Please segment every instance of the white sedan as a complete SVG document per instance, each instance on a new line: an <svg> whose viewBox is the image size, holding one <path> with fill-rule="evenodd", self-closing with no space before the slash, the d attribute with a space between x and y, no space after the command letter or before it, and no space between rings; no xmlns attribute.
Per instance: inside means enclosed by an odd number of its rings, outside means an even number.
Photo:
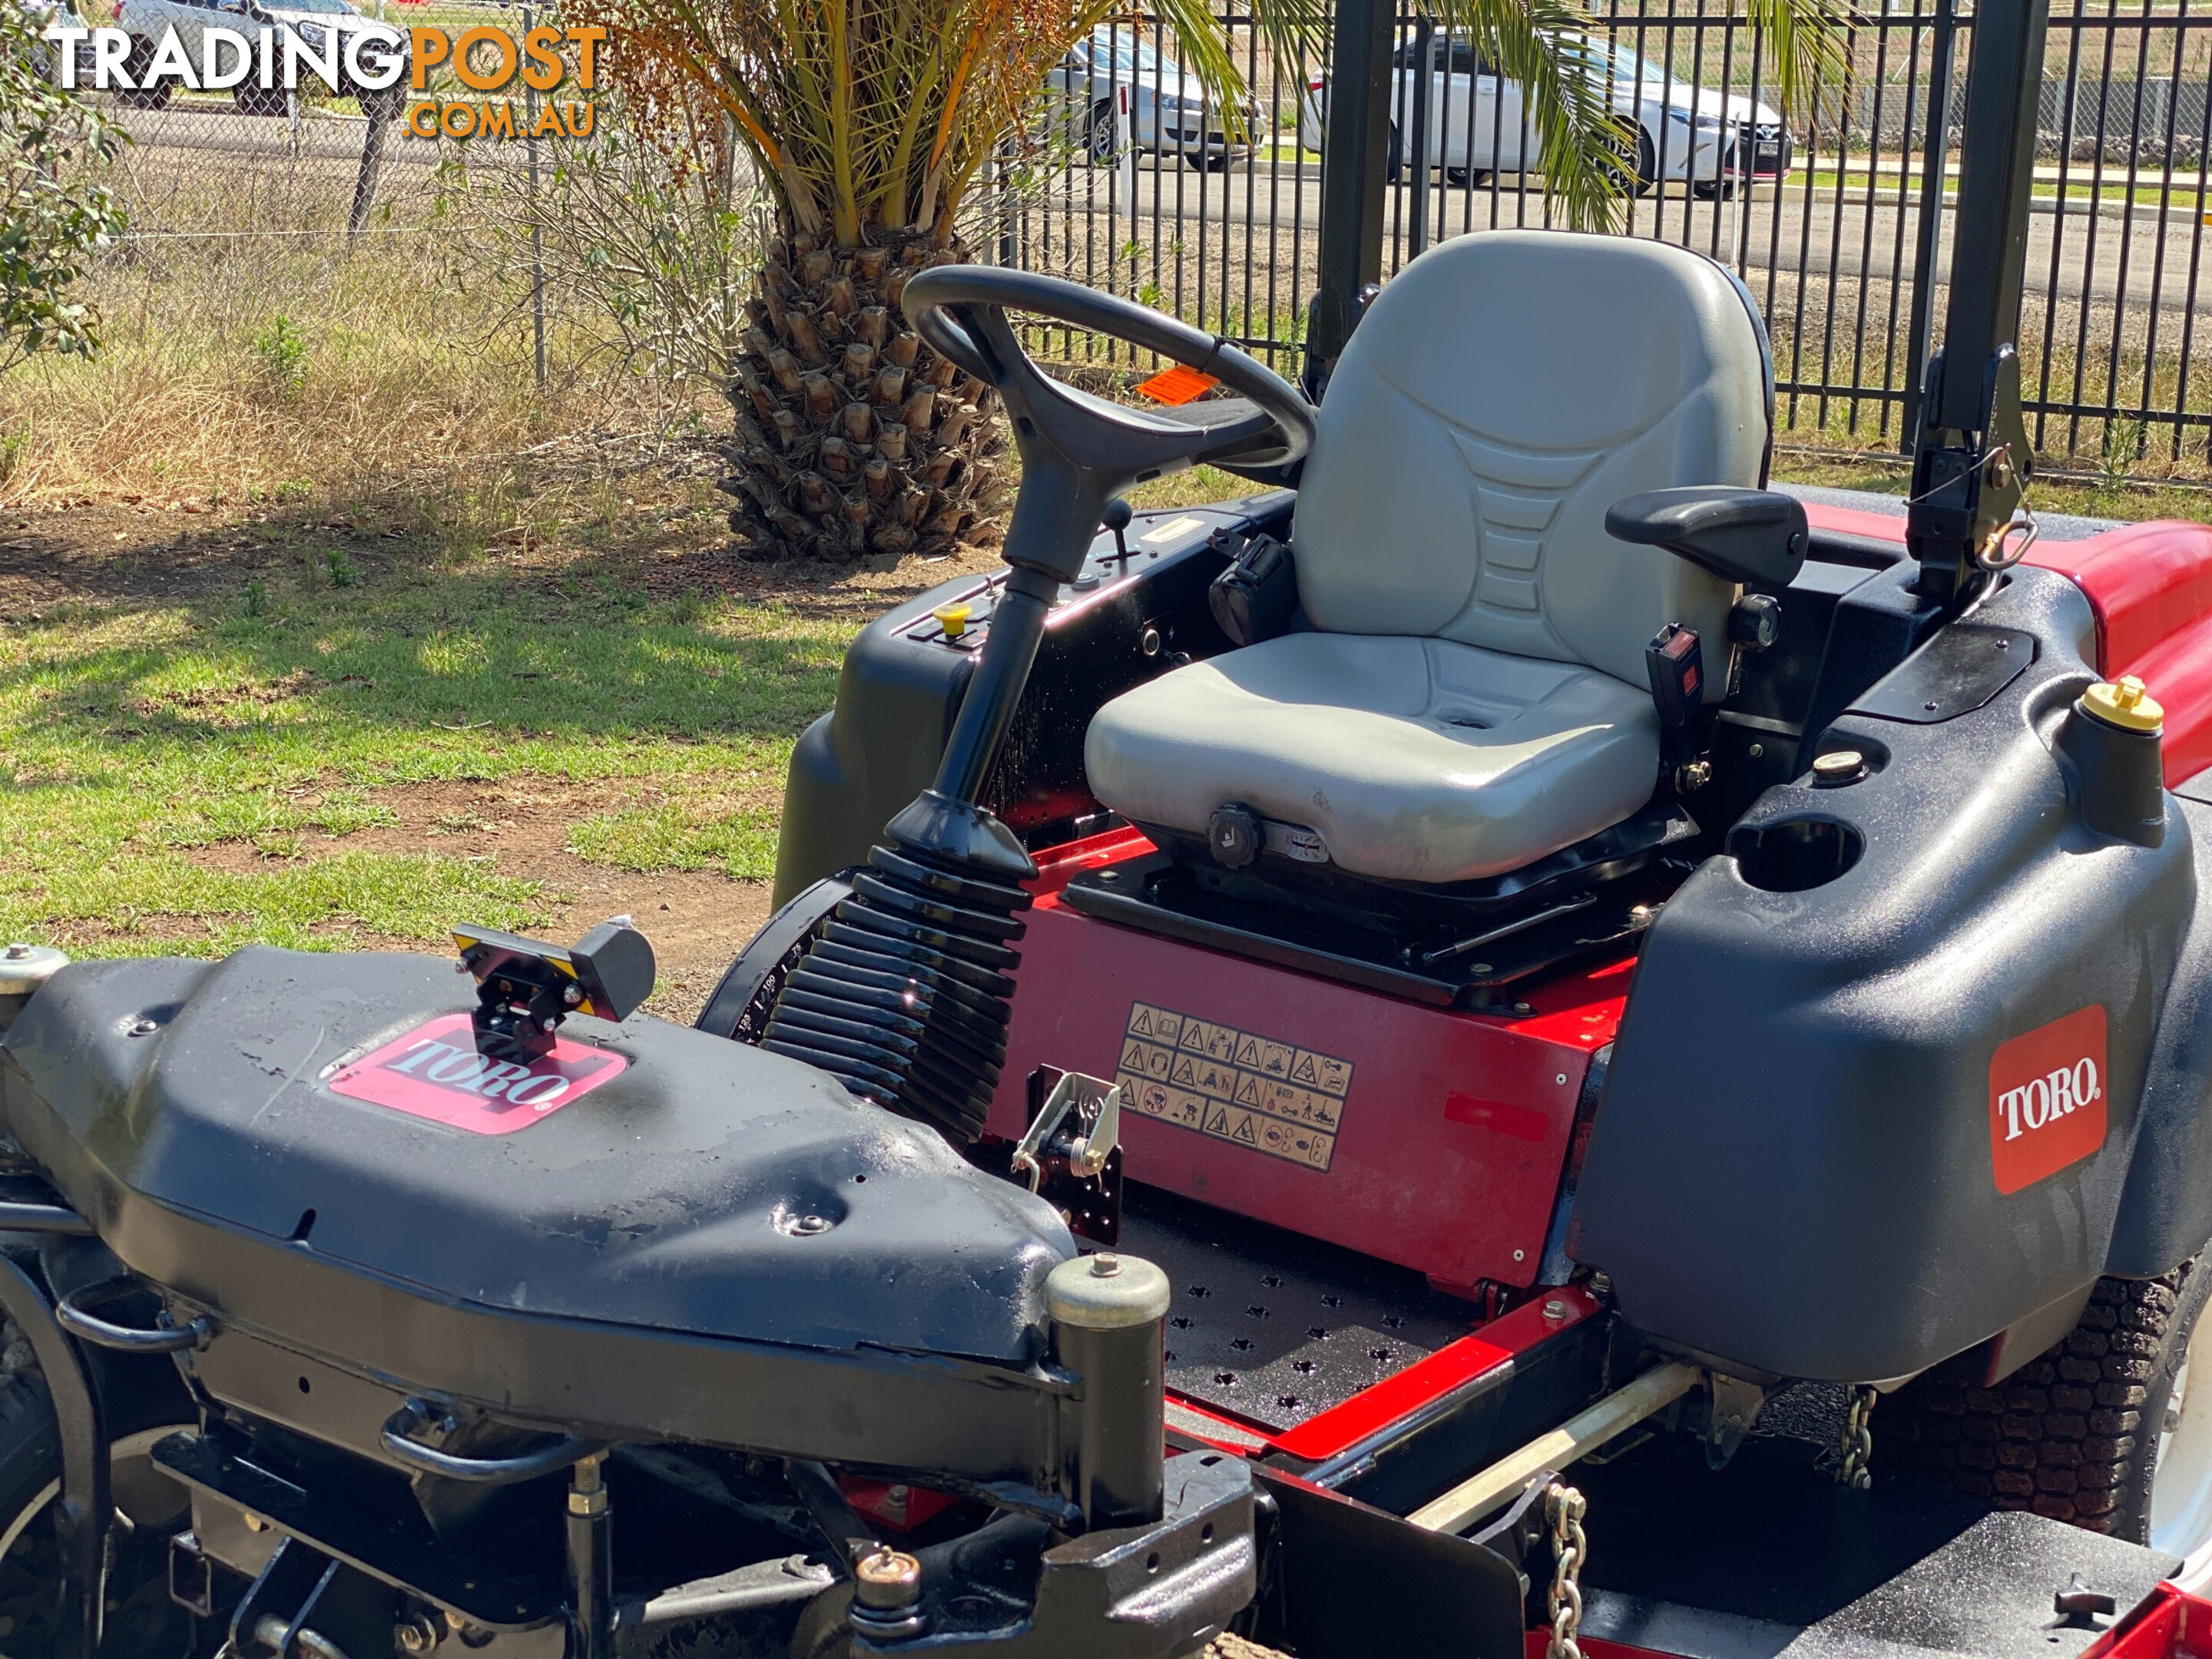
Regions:
<svg viewBox="0 0 2212 1659"><path fill-rule="evenodd" d="M1124 142L1138 150L1180 155L1194 166L1218 170L1249 155L1261 116L1258 104L1246 100L1241 132L1232 137L1218 102L1208 96L1200 82L1125 26L1101 25L1074 46L1048 77L1048 91L1072 112L1078 143L1097 163L1110 164L1117 155L1115 102L1125 92L1128 99L1128 124Z"/></svg>
<svg viewBox="0 0 2212 1659"><path fill-rule="evenodd" d="M1766 105L1740 94L1692 87L1626 47L1593 36L1567 35L1557 42L1571 71L1577 65L1606 82L1626 137L1633 129L1635 191L1641 195L1662 180L1691 183L1701 195L1724 194L1743 181L1778 179L1791 166L1791 143L1779 115ZM1522 88L1479 58L1471 44L1438 32L1431 36L1427 158L1455 183L1496 172L1517 173L1536 166L1537 135L1526 119ZM1395 53L1389 171L1395 179L1415 153L1407 135L1413 116L1419 42L1409 34ZM1300 137L1304 148L1319 149L1328 90L1324 76L1312 76L1301 106Z"/></svg>

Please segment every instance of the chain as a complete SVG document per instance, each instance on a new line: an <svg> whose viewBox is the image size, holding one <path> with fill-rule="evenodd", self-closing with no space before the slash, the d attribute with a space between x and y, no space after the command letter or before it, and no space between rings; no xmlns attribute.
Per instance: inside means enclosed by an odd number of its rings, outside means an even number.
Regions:
<svg viewBox="0 0 2212 1659"><path fill-rule="evenodd" d="M1556 1568L1547 1599L1552 1625L1546 1659L1584 1659L1577 1637L1583 1610L1579 1576L1587 1555L1587 1542L1583 1522L1588 1505L1584 1495L1577 1489L1554 1480L1545 1492L1545 1509L1551 1528Z"/></svg>
<svg viewBox="0 0 2212 1659"><path fill-rule="evenodd" d="M1836 1483L1854 1490L1868 1490L1871 1486L1870 1463L1874 1444L1869 1419L1879 1395L1871 1385L1857 1385L1851 1389L1838 1458L1834 1470Z"/></svg>

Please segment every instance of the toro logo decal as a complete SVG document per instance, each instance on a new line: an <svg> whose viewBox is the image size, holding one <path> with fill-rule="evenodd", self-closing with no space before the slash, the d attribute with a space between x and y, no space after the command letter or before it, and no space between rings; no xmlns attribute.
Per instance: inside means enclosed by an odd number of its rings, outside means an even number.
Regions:
<svg viewBox="0 0 2212 1659"><path fill-rule="evenodd" d="M326 1082L333 1092L477 1133L495 1136L526 1127L619 1074L629 1064L623 1055L560 1038L547 1054L503 1059L478 1051L470 1014L455 1012L433 1020L336 1072Z"/></svg>
<svg viewBox="0 0 2212 1659"><path fill-rule="evenodd" d="M2093 1154L2103 1146L2106 1133L2106 1014L2101 1005L2092 1005L2000 1044L1992 1058L1990 1076L1990 1121L1995 1182L2001 1194L2011 1194Z"/></svg>

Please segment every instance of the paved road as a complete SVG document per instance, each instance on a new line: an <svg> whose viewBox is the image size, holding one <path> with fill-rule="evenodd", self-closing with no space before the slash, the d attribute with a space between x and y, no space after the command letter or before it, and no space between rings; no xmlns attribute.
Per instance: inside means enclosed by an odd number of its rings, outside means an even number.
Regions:
<svg viewBox="0 0 2212 1659"><path fill-rule="evenodd" d="M1893 186L1870 204L1863 182L1840 203L1834 190L1816 191L1809 205L1802 186L1755 189L1747 201L1706 204L1677 194L1636 204L1635 228L1650 235L1658 214L1665 237L1740 261L1747 272L1803 270L1811 277L1887 283L1896 270L1910 279L1919 219L1917 198L1900 203ZM2212 314L2212 263L2200 249L2205 229L2197 211L2174 208L2161 226L2156 214L2112 204L2100 212L2034 213L2029 220L2027 267L2029 293L2107 306L2124 295L2130 312ZM1262 246L1273 240L1278 260L1290 258L1287 244L1295 237L1308 264L1318 221L1320 185L1309 167L1207 176L1175 165L1153 167L1148 157L1135 176L1136 222L1121 221L1115 236L1148 244L1173 238L1176 213L1238 233L1247 229ZM1510 177L1493 187L1432 186L1431 202L1437 235L1498 223L1542 223L1543 198ZM1115 197L1114 173L1085 168L1060 175L1043 196L1102 216ZM1411 185L1400 185L1386 210L1386 233L1401 236L1411 218ZM1947 204L1942 216L1947 240L1954 210ZM1194 233L1187 222L1181 239L1188 246Z"/></svg>

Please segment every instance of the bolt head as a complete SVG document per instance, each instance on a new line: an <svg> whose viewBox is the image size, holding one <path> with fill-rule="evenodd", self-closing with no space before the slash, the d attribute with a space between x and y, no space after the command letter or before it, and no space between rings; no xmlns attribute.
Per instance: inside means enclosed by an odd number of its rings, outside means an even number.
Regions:
<svg viewBox="0 0 2212 1659"><path fill-rule="evenodd" d="M1557 1322L1563 1321L1568 1317L1571 1310L1564 1300L1554 1298L1547 1301L1542 1307L1543 1316L1548 1321Z"/></svg>
<svg viewBox="0 0 2212 1659"><path fill-rule="evenodd" d="M8 960L20 961L26 959L31 955L32 948L27 943L10 943L6 948L5 955Z"/></svg>
<svg viewBox="0 0 2212 1659"><path fill-rule="evenodd" d="M920 1596L921 1565L915 1557L884 1546L861 1559L855 1565L855 1597L863 1607L887 1610L908 1607Z"/></svg>
<svg viewBox="0 0 2212 1659"><path fill-rule="evenodd" d="M1525 1260L1525 1250L1522 1249L1516 1249L1512 1253L1512 1259L1517 1263Z"/></svg>
<svg viewBox="0 0 2212 1659"><path fill-rule="evenodd" d="M1121 1259L1116 1255L1103 1253L1092 1256L1091 1263L1091 1272L1093 1277L1105 1278L1117 1276L1121 1271Z"/></svg>

